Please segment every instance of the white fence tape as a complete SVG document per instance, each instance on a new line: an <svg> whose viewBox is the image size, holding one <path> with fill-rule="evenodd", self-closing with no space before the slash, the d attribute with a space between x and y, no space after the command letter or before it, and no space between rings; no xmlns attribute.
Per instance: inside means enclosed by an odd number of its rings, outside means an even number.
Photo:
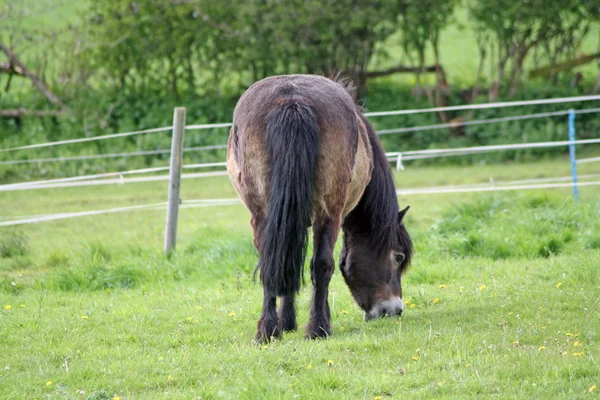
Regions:
<svg viewBox="0 0 600 400"><path fill-rule="evenodd" d="M0 186L0 192L5 191L12 191L35 190L45 189L66 188L91 186L112 185L122 185L134 183L138 183L160 181L169 180L169 175L161 175L159 176L154 176L129 178L125 177L117 179L109 179L69 182L62 182L12 188L2 189ZM192 179L223 176L229 174L225 171L216 171L214 172L198 173L186 174L182 174L181 179Z"/></svg>
<svg viewBox="0 0 600 400"><path fill-rule="evenodd" d="M30 164L48 162L61 162L93 159L114 158L121 158L135 156L155 155L162 154L170 154L171 150L169 149L162 149L160 150L139 151L124 153L114 153L91 155L60 157L51 158L31 159L18 160L0 161L0 165ZM202 151L206 151L227 148L227 145L211 145L207 146L193 147L184 148L183 152Z"/></svg>
<svg viewBox="0 0 600 400"><path fill-rule="evenodd" d="M373 112L364 113L367 117L372 117L398 115L404 115L421 113L425 113L445 111L458 111L463 110L486 109L500 108L546 104L553 104L575 102L595 101L600 100L600 95L592 95L590 96L580 96L561 98L520 101L505 102L491 103L473 104L442 107L436 107L420 109L402 110L393 111Z"/></svg>
<svg viewBox="0 0 600 400"><path fill-rule="evenodd" d="M531 119L555 116L563 116L569 114L569 110L564 110L562 111L552 112L531 114L515 116L477 120L465 121L460 121L441 124L425 125L410 127L380 130L376 132L379 135L383 135L395 133L415 132L419 131L440 129L447 128L452 128L464 126L478 125L496 123L514 121ZM595 113L600 112L600 107L591 109L575 110L574 113L579 114Z"/></svg>
<svg viewBox="0 0 600 400"><path fill-rule="evenodd" d="M580 159L576 160L577 165L578 164L596 162L600 162L600 157L591 157L593 158L588 158Z"/></svg>
<svg viewBox="0 0 600 400"><path fill-rule="evenodd" d="M170 170L170 166L165 166L163 167L157 167L133 170L98 174L53 179L0 185L0 192L9 191L43 188L77 186L86 186L91 184L73 185L63 185L67 183L114 177L119 177L118 183L124 183L125 181L124 176L129 175L151 173ZM192 169L203 168L222 167L226 166L226 162L217 162L215 163L193 164L183 165L182 169ZM62 186L58 184L63 184Z"/></svg>
<svg viewBox="0 0 600 400"><path fill-rule="evenodd" d="M385 154L389 161L398 161L398 168L402 166L398 159L402 161L473 154L509 150L567 146L573 144L579 145L584 144L595 144L600 143L600 139L584 139L573 141L563 141L541 142L498 145L478 146L458 148L438 149L430 149L400 152L389 152ZM126 171L97 174L28 182L0 185L0 192L5 191L22 190L36 186L41 188L60 187L67 187L56 185L69 182L86 181L94 179L117 177L121 178L126 175L150 173L169 170L168 166L158 167ZM187 169L202 168L225 167L227 162L216 162L212 163L186 164L182 168ZM595 159L591 159L587 162L595 161ZM83 186L90 185L85 183Z"/></svg>
<svg viewBox="0 0 600 400"><path fill-rule="evenodd" d="M429 188L422 188L397 190L397 195L409 195L432 194L442 194L459 193L480 192L506 191L521 190L543 189L564 188L569 188L575 186L596 186L600 185L600 181L596 181L594 182L562 183L530 184L532 185L489 185L478 187L472 187L458 188L454 187L448 188L441 187Z"/></svg>
<svg viewBox="0 0 600 400"><path fill-rule="evenodd" d="M156 128L137 131L113 134L98 136L82 138L57 141L22 146L4 149L0 149L0 153L5 152L37 148L48 147L59 145L85 142L103 140L136 135L159 132L170 131L173 127L163 127L161 128Z"/></svg>
<svg viewBox="0 0 600 400"><path fill-rule="evenodd" d="M402 153L402 160L409 160L448 156L481 153L497 151L521 149L554 147L567 146L573 144L579 145L582 144L593 144L600 143L600 139L581 139L583 140L567 141L537 142L531 143L496 145L478 146L458 148L436 149L430 149L399 152L389 152L385 154L389 159L393 159Z"/></svg>

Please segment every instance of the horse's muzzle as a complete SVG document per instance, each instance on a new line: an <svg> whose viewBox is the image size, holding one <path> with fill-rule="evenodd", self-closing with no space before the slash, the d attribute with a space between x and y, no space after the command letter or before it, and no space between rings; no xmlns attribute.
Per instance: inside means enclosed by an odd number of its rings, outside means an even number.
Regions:
<svg viewBox="0 0 600 400"><path fill-rule="evenodd" d="M369 312L365 312L365 320L369 320L374 319L379 317L390 316L400 316L403 311L403 301L398 297L394 297L387 300L385 300L375 305Z"/></svg>

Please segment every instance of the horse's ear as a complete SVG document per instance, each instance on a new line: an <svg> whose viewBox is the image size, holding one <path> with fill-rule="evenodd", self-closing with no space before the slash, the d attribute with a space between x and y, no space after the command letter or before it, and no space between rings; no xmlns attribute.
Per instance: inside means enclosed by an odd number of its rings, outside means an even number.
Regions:
<svg viewBox="0 0 600 400"><path fill-rule="evenodd" d="M398 223L399 225L402 221L405 215L409 209L410 207L410 205L406 207L403 210L399 211L398 216Z"/></svg>

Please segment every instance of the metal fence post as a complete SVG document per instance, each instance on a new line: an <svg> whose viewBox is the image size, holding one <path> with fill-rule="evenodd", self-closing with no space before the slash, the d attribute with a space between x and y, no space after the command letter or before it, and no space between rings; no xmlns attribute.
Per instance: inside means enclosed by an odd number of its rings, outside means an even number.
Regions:
<svg viewBox="0 0 600 400"><path fill-rule="evenodd" d="M183 145L185 132L186 114L186 109L182 107L177 107L174 111L173 121L172 140L169 183L167 212L164 249L168 255L175 247L176 243L178 216L178 212L180 200L180 190L182 163Z"/></svg>
<svg viewBox="0 0 600 400"><path fill-rule="evenodd" d="M575 144L573 143L575 140L575 123L574 125L575 117L574 109L570 109L569 112L568 117L569 137L569 141L572 142L569 146L570 153L571 169L572 178L573 184L573 192L576 203L579 201L579 194L577 184L578 181L577 176L576 163Z"/></svg>

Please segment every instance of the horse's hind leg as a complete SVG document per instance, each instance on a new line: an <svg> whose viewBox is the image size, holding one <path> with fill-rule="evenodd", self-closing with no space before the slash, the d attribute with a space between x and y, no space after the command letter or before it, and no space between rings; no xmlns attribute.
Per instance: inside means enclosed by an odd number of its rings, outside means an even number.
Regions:
<svg viewBox="0 0 600 400"><path fill-rule="evenodd" d="M295 302L294 294L284 296L280 297L280 305L278 314L279 318L280 327L281 331L285 332L290 331L294 331L297 329L296 316L295 306L294 302Z"/></svg>
<svg viewBox="0 0 600 400"><path fill-rule="evenodd" d="M268 342L273 338L277 338L281 336L281 331L278 322L278 318L276 310L276 296L271 294L268 289L265 288L264 293L262 313L257 325L257 333L255 339L255 343L264 343Z"/></svg>
<svg viewBox="0 0 600 400"><path fill-rule="evenodd" d="M261 316L257 324L257 332L255 338L255 343L264 343L268 342L274 337L276 338L281 336L281 328L278 323L278 318L276 308L276 296L263 284L264 291L263 304ZM251 209L252 213L251 224L254 232L254 244L259 252L259 257L263 257L260 253L260 242L264 227L264 219L261 210L254 207Z"/></svg>
<svg viewBox="0 0 600 400"><path fill-rule="evenodd" d="M331 335L330 312L328 301L328 287L335 268L333 256L333 249L339 232L340 224L340 218L325 217L327 218L318 218L313 225L314 240L313 245L313 256L311 260L311 277L313 285L313 301L311 306L309 323L307 329L307 338L312 338L325 337Z"/></svg>

